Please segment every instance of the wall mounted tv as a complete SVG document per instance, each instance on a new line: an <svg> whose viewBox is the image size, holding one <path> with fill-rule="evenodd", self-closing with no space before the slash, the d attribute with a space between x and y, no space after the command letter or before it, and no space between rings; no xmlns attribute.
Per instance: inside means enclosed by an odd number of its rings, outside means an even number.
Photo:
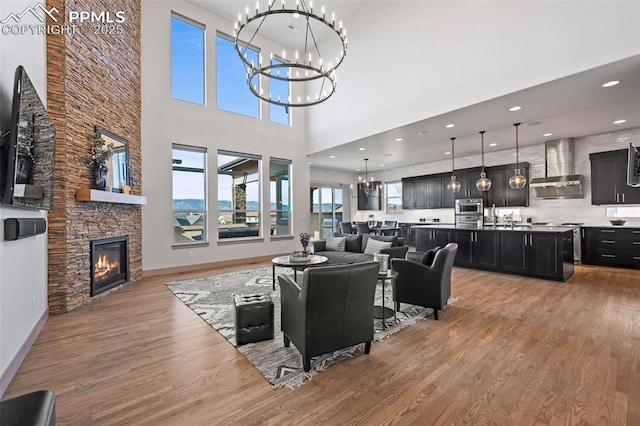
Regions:
<svg viewBox="0 0 640 426"><path fill-rule="evenodd" d="M630 144L628 152L627 182L628 185L634 187L640 187L640 147L634 147L633 144Z"/></svg>
<svg viewBox="0 0 640 426"><path fill-rule="evenodd" d="M51 210L53 200L54 178L55 129L42 102L23 67L19 66L15 71L14 87L9 130L3 131L0 141L0 201L5 204L35 209Z"/></svg>

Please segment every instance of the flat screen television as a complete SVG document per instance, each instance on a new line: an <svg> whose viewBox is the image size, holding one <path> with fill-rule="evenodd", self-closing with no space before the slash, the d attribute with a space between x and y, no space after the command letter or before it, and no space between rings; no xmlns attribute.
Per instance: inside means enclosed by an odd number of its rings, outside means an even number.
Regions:
<svg viewBox="0 0 640 426"><path fill-rule="evenodd" d="M628 154L627 181L627 185L634 187L640 187L640 147L635 147L630 143Z"/></svg>
<svg viewBox="0 0 640 426"><path fill-rule="evenodd" d="M19 66L15 71L14 88L11 109L11 115L8 131L3 132L2 143L0 151L0 201L4 204L8 204L28 208L49 210L52 206L54 181L55 129L37 92L23 67Z"/></svg>

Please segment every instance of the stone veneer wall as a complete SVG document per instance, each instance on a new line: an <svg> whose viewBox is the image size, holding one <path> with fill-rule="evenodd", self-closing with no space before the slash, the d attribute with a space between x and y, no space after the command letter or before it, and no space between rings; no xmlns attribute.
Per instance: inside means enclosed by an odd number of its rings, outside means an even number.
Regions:
<svg viewBox="0 0 640 426"><path fill-rule="evenodd" d="M138 281L142 273L142 255L141 206L77 201L74 196L77 189L90 187L90 172L85 165L88 151L91 145L88 137L98 125L128 140L130 159L133 165L136 181L132 187L132 194L141 194L141 27L141 2L137 0L48 0L47 7L55 6L66 19L67 11L109 11L112 17L118 9L125 12L122 34L76 34L48 35L47 42L48 111L57 129L54 207L49 213L48 255L49 263L49 308L51 313L64 313L90 301L90 240L125 235L129 235L129 264L130 282Z"/></svg>

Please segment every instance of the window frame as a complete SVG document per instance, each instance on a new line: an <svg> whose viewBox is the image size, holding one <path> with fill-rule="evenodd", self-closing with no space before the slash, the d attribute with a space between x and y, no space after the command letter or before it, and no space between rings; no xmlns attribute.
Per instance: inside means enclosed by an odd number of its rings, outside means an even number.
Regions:
<svg viewBox="0 0 640 426"><path fill-rule="evenodd" d="M216 156L216 179L218 191L218 204L216 208L218 219L226 213L235 214L244 213L246 218L248 212L256 212L257 216L257 220L252 223L258 224L258 235L252 235L236 237L220 237L221 224L216 221L217 229L217 240L218 244L233 243L248 241L263 241L263 234L264 230L263 223L263 215L262 210L263 206L262 197L263 175L262 170L262 156L258 155L224 150L218 150ZM220 209L219 200L220 202L220 167L218 164L220 155L224 156L241 157L248 160L253 160L257 161L256 169L257 179L257 202L258 204L257 209L236 209L232 208L228 210L224 209ZM233 208L233 200L230 200ZM245 224L250 222L245 220ZM233 193L230 195L233 197Z"/></svg>
<svg viewBox="0 0 640 426"><path fill-rule="evenodd" d="M187 99L179 98L174 96L174 80L173 31L172 25L170 25L170 40L171 84L171 99L201 106L207 106L207 69L206 64L207 60L206 53L207 48L206 43L206 25L173 11L171 13L171 20L176 19L188 25L198 28L202 30L202 103L192 101Z"/></svg>
<svg viewBox="0 0 640 426"><path fill-rule="evenodd" d="M208 190L207 151L207 147L200 147L173 143L172 146L172 173L171 177L172 181L172 214L174 225L174 236L172 239L172 248L179 248L199 246L209 246L208 220L209 216L208 211ZM201 241L193 240L195 241L179 242L175 242L176 213L191 213L195 211L191 209L188 211L175 210L173 206L174 200L174 183L175 181L173 172L178 171L199 172L202 171L204 200L203 203L204 210L202 211L203 219L203 227L202 231L203 237ZM199 169L191 167L180 167L173 164L173 150L177 150L200 153L203 154L203 168Z"/></svg>
<svg viewBox="0 0 640 426"><path fill-rule="evenodd" d="M403 199L402 198L402 180L396 180L392 181L384 182L385 200L385 212L389 214L402 214L404 210L402 206ZM398 196L391 197L388 195L392 192L388 189L390 185L399 185L400 195ZM389 199L395 199L393 200L399 199L399 210L390 210L389 205Z"/></svg>
<svg viewBox="0 0 640 426"><path fill-rule="evenodd" d="M219 97L221 92L219 84L220 84L219 74L219 61L218 38L234 44L234 37L231 36L217 29L216 34L216 50L215 54L216 78L216 110L237 114L259 120L263 119L262 103L259 98L252 94L248 87L245 88L249 94L257 103L257 116L251 115L235 110L221 108L219 104ZM256 54L256 61L260 56L261 51L260 47L239 40L240 45L255 52ZM246 66L238 57L234 47L234 54L242 66L245 70L243 74L245 77L243 82L245 86L247 85L246 79ZM259 92L263 84L262 76L258 76L257 79L259 85L257 89Z"/></svg>
<svg viewBox="0 0 640 426"><path fill-rule="evenodd" d="M270 217L275 214L276 218L276 233L279 228L277 221L278 213L286 213L288 221L287 222L288 233L284 234L279 234L273 235L273 231L271 231L271 239L279 239L284 238L289 239L293 236L291 215L292 187L292 181L291 177L292 173L292 160L273 157L271 157L269 163L269 189L270 193L269 202ZM288 200L287 209L271 209L271 196L273 195L271 192L271 180L274 176L272 173L272 164L281 165L286 165L288 169L287 176ZM278 187L276 181L276 206L278 203L278 196L277 198ZM279 200L281 206L283 201Z"/></svg>

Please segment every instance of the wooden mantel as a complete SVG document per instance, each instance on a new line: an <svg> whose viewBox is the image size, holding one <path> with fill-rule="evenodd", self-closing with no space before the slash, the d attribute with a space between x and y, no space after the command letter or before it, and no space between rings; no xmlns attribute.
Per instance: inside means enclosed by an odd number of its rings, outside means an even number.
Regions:
<svg viewBox="0 0 640 426"><path fill-rule="evenodd" d="M81 201L103 202L110 203L132 204L137 205L147 205L147 197L145 196L127 194L90 189L76 189L76 200Z"/></svg>

